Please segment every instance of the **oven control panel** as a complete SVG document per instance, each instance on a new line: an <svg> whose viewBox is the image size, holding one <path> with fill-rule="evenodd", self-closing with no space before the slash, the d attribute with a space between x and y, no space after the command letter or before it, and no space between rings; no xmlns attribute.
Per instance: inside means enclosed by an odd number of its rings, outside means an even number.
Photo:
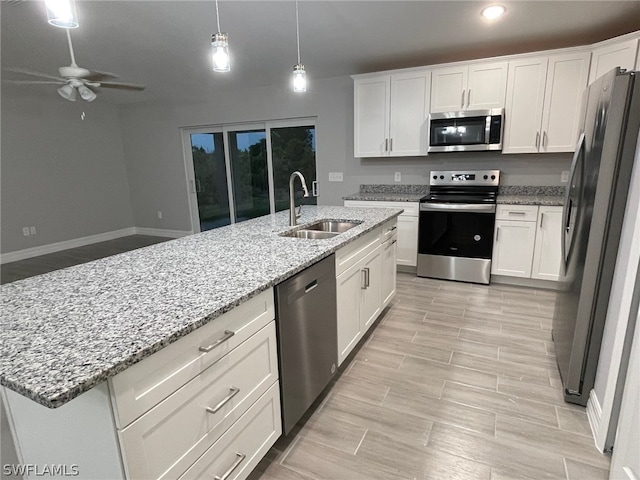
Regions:
<svg viewBox="0 0 640 480"><path fill-rule="evenodd" d="M443 186L462 185L485 186L498 186L500 170L485 170L481 171L430 171L430 186Z"/></svg>

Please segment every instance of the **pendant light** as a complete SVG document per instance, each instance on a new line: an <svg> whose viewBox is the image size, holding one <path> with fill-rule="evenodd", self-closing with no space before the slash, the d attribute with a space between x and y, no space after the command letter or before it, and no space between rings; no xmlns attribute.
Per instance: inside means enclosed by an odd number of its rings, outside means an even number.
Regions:
<svg viewBox="0 0 640 480"><path fill-rule="evenodd" d="M47 12L47 17L48 23L54 26L62 28L77 28L79 25L74 0L45 0L45 4Z"/></svg>
<svg viewBox="0 0 640 480"><path fill-rule="evenodd" d="M218 0L215 1L216 9L217 33L213 34L211 43L212 49L212 54L213 70L217 72L230 72L228 33L222 33L220 30L219 14L218 5Z"/></svg>
<svg viewBox="0 0 640 480"><path fill-rule="evenodd" d="M294 67L293 72L293 92L306 92L306 74L305 69L300 60L300 50L299 27L298 0L296 0L295 4L296 8L296 25L297 47L297 63Z"/></svg>

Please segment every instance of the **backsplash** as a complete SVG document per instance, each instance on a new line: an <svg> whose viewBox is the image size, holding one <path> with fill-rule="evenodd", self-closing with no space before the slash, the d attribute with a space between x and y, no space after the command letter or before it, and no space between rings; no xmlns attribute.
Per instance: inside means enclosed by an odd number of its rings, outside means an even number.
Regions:
<svg viewBox="0 0 640 480"><path fill-rule="evenodd" d="M363 185L361 184L359 189L360 193L376 193L387 194L391 193L425 195L429 192L429 185L395 185L373 184Z"/></svg>
<svg viewBox="0 0 640 480"><path fill-rule="evenodd" d="M530 196L528 195L539 196L563 196L565 192L565 187L561 186L500 186L498 192L499 195L523 195Z"/></svg>

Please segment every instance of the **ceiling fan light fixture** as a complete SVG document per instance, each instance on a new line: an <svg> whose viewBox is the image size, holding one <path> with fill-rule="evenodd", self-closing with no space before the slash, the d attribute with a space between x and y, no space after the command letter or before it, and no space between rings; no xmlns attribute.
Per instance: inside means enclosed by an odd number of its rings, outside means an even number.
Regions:
<svg viewBox="0 0 640 480"><path fill-rule="evenodd" d="M229 51L228 34L219 32L212 36L211 47L212 45L212 52L213 70L217 72L230 72L230 66Z"/></svg>
<svg viewBox="0 0 640 480"><path fill-rule="evenodd" d="M495 4L497 5L491 5L485 8L481 11L481 15L486 19L491 21L495 20L500 17L506 12L506 8L504 6Z"/></svg>
<svg viewBox="0 0 640 480"><path fill-rule="evenodd" d="M304 65L300 64L295 64L293 71L293 91L301 93L306 92L306 74L305 70Z"/></svg>
<svg viewBox="0 0 640 480"><path fill-rule="evenodd" d="M57 91L60 96L69 101L76 101L77 95L77 93L75 89L72 85L68 84L67 84L57 89Z"/></svg>
<svg viewBox="0 0 640 480"><path fill-rule="evenodd" d="M82 85L78 87L78 91L82 99L88 102L95 100L97 96L91 89L84 85Z"/></svg>
<svg viewBox="0 0 640 480"><path fill-rule="evenodd" d="M47 12L47 17L48 23L56 27L69 29L70 28L78 28L79 24L74 0L45 0L45 4Z"/></svg>

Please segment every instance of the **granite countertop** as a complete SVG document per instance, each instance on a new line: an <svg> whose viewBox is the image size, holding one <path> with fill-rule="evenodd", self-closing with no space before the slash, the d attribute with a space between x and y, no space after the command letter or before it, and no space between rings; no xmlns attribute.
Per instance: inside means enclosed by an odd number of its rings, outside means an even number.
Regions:
<svg viewBox="0 0 640 480"><path fill-rule="evenodd" d="M430 188L426 185L360 185L359 192L343 197L343 200L370 201L417 202L424 196L428 194Z"/></svg>
<svg viewBox="0 0 640 480"><path fill-rule="evenodd" d="M497 199L497 204L522 205L559 206L564 205L564 195L565 187L535 186L507 186L500 187Z"/></svg>
<svg viewBox="0 0 640 480"><path fill-rule="evenodd" d="M361 220L362 224L331 239L313 240L282 237L277 234L290 230L287 211L159 244L0 286L2 310L0 338L3 350L0 359L0 384L50 408L58 407L214 319L262 291L270 288L325 257L384 222L400 214L403 210L305 206L298 225L308 224L320 219Z"/></svg>

